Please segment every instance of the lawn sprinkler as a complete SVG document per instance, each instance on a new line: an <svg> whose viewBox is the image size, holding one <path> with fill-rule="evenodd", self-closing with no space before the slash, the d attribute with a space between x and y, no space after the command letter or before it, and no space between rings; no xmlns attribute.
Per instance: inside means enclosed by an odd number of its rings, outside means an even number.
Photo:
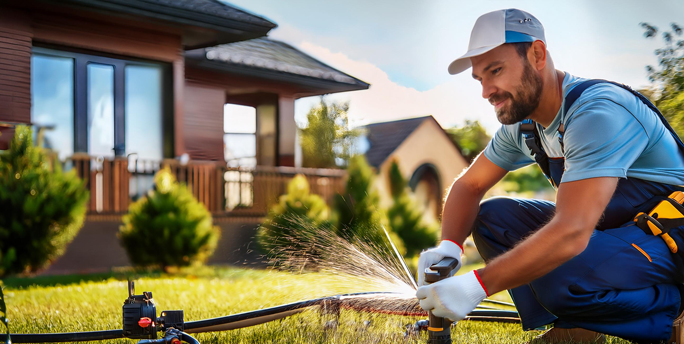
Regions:
<svg viewBox="0 0 684 344"><path fill-rule="evenodd" d="M128 338L133 339L143 339L137 344L163 343L178 344L182 342L193 343L198 343L196 339L183 332L184 328L184 319L183 310L163 311L160 317L156 316L156 307L151 292L145 292L141 295L135 295L134 285L134 281L128 281L128 289L129 297L124 301L123 308L123 335ZM157 331L164 331L164 337L157 340Z"/></svg>
<svg viewBox="0 0 684 344"><path fill-rule="evenodd" d="M430 344L451 344L451 328L452 322L445 318L435 316L430 310L429 315L429 320L427 328L429 337L427 343ZM436 264L433 265L428 269L432 271L425 271L425 281L430 284L440 281L449 277L452 271L458 264L458 260L454 258L445 258Z"/></svg>

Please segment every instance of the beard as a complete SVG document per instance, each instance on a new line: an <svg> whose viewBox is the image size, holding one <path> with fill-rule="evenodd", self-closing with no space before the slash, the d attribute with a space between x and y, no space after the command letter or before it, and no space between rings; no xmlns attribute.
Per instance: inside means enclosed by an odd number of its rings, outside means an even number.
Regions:
<svg viewBox="0 0 684 344"><path fill-rule="evenodd" d="M532 113L539 105L544 82L540 75L535 72L528 61L524 60L524 68L521 83L515 90L517 95L515 98L511 93L503 91L494 95L489 98L490 103L494 104L509 99L512 100L508 106L502 106L495 110L500 123L506 125L518 123L522 121Z"/></svg>

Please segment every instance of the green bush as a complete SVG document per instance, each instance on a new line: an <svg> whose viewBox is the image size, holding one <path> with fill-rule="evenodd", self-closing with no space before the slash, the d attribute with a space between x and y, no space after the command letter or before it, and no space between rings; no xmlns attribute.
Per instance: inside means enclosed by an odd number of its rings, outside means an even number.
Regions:
<svg viewBox="0 0 684 344"><path fill-rule="evenodd" d="M262 251L268 255L274 265L295 269L315 268L317 258L321 257L321 247L316 244L317 240L324 232L329 233L334 232L330 222L330 209L319 195L310 194L308 180L302 175L296 175L289 183L287 187L287 194L280 196L279 201L270 210L267 218L259 229L257 236L257 241Z"/></svg>
<svg viewBox="0 0 684 344"><path fill-rule="evenodd" d="M73 171L66 173L62 171L60 163L51 161L42 149L33 145L31 128L24 126L18 126L12 139L10 149L0 154L0 276L24 272L33 272L43 267L63 253L66 246L74 237L82 226L87 208L89 194L82 182Z"/></svg>
<svg viewBox="0 0 684 344"><path fill-rule="evenodd" d="M336 196L335 203L338 220L338 233L347 240L363 240L374 244L381 248L387 247L387 237L382 228L386 229L393 242L401 253L405 253L404 243L390 228L385 212L380 207L380 198L373 185L375 176L373 171L363 155L358 155L351 158L347 169L348 175L344 193Z"/></svg>
<svg viewBox="0 0 684 344"><path fill-rule="evenodd" d="M147 195L129 206L129 213L123 217L123 224L120 228L119 237L122 245L125 249L132 264L138 267L158 267L166 270L170 267L175 267L202 264L213 253L220 235L218 227L214 226L210 212L199 202L195 199L190 190L177 182L168 168L158 172L155 177L155 190L151 190Z"/></svg>
<svg viewBox="0 0 684 344"><path fill-rule="evenodd" d="M392 161L389 173L391 195L393 199L393 204L388 210L388 217L391 228L403 241L406 249L406 256L410 257L416 255L424 249L430 247L435 246L438 236L439 226L435 223L429 224L424 221L423 216L424 211L413 198L407 187L407 183L400 171L396 161Z"/></svg>

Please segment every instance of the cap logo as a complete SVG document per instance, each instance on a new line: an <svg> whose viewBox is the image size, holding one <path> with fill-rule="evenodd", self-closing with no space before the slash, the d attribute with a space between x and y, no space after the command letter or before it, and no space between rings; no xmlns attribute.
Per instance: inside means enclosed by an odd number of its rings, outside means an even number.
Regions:
<svg viewBox="0 0 684 344"><path fill-rule="evenodd" d="M525 22L527 22L533 20L530 18L526 18L523 20L519 20L519 24L520 22L521 24Z"/></svg>

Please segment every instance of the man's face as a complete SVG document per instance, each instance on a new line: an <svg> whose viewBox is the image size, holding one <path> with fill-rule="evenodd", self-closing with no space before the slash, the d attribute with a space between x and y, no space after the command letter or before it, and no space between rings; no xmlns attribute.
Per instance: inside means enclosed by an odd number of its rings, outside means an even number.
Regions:
<svg viewBox="0 0 684 344"><path fill-rule="evenodd" d="M520 122L530 115L538 107L541 97L541 92L543 88L543 80L540 74L532 66L526 57L520 57L513 45L505 44L482 55L471 58L474 78L482 83L483 91L482 96L494 105L498 120L503 124L512 124Z"/></svg>

